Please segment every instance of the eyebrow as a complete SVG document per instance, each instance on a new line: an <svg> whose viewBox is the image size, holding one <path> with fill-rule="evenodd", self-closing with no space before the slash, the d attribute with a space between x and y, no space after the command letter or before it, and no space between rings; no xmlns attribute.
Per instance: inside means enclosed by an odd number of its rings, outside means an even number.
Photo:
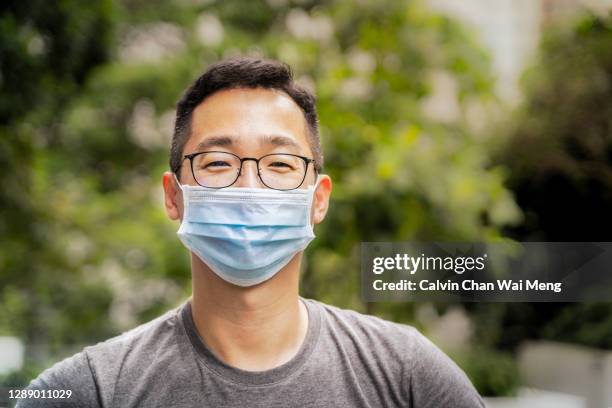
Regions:
<svg viewBox="0 0 612 408"><path fill-rule="evenodd" d="M266 143L271 144L278 146L285 147L283 146L291 147L295 148L299 150L301 146L292 138L287 136L281 135L275 135L263 135L261 139L262 144Z"/></svg>
<svg viewBox="0 0 612 408"><path fill-rule="evenodd" d="M201 151L206 150L212 147L225 147L234 145L236 137L227 135L217 135L208 137L196 146L197 151ZM299 150L301 146L292 138L287 136L275 134L263 134L260 139L260 144L270 144L283 147L292 147Z"/></svg>
<svg viewBox="0 0 612 408"><path fill-rule="evenodd" d="M224 147L233 145L235 139L226 135L220 135L218 136L212 136L207 138L198 144L196 148L197 151L203 151L215 146Z"/></svg>

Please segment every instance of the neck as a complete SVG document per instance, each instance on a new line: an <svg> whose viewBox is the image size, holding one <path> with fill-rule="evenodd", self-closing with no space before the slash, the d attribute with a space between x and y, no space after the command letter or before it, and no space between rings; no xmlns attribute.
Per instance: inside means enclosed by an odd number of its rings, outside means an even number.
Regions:
<svg viewBox="0 0 612 408"><path fill-rule="evenodd" d="M278 366L288 361L296 355L306 335L308 324L308 313L298 294L301 253L295 256L287 265L272 278L258 285L246 288L233 285L222 280L192 253L192 313L197 330L209 349L220 359L231 366L250 371L264 371Z"/></svg>

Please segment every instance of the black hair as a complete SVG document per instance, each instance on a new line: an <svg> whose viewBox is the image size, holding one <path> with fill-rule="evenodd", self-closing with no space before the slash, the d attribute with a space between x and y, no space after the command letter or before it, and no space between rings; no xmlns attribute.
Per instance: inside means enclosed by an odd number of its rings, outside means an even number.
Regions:
<svg viewBox="0 0 612 408"><path fill-rule="evenodd" d="M185 145L190 136L191 130L192 115L195 108L209 96L220 90L238 88L264 88L281 90L293 99L303 112L308 128L309 143L315 160L314 166L319 173L322 169L323 163L316 108L316 98L312 93L296 84L293 79L293 74L290 66L285 63L274 60L241 56L220 61L211 65L186 91L177 104L175 125L172 139L170 155L170 169L179 176L183 157L182 153Z"/></svg>

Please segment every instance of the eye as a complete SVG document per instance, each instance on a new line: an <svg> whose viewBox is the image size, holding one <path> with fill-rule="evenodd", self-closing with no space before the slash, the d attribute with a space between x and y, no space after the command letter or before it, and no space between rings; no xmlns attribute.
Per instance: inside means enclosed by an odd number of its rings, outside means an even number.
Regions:
<svg viewBox="0 0 612 408"><path fill-rule="evenodd" d="M290 162L278 160L274 160L267 164L266 163L266 168L270 171L274 171L280 173L285 173L292 172L296 171L296 166L294 165Z"/></svg>
<svg viewBox="0 0 612 408"><path fill-rule="evenodd" d="M214 161L207 163L206 163L201 167L205 169L211 168L214 168L231 167L231 164L225 161L217 160L218 161Z"/></svg>
<svg viewBox="0 0 612 408"><path fill-rule="evenodd" d="M215 172L215 173L222 172L227 170L231 170L233 168L232 163L224 160L211 160L213 161L208 161L201 164L198 168L200 171L204 171L212 173Z"/></svg>
<svg viewBox="0 0 612 408"><path fill-rule="evenodd" d="M292 166L285 162L277 161L276 161L269 164L270 167L290 168L292 168Z"/></svg>

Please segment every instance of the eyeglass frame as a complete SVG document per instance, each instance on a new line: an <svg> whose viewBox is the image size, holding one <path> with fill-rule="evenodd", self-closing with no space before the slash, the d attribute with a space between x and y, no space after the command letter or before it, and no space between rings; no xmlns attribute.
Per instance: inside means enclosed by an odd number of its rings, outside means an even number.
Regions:
<svg viewBox="0 0 612 408"><path fill-rule="evenodd" d="M246 157L242 158L233 153L225 151L203 151L201 152L196 152L189 154L183 156L183 161L189 158L192 176L196 183L202 187L213 189L222 189L234 185L242 173L243 163L246 161L255 161L257 170L258 177L262 184L268 188L279 191L291 191L300 188L304 182L308 171L308 167L312 162L315 173L318 173L315 164L317 160L303 156L290 153L270 153L260 157L261 158ZM232 183L222 187L211 187L200 184L195 175L193 163L193 159L198 156L207 153L222 153L229 154L235 157L241 162L236 177ZM273 155L282 155L293 156L302 159L305 163L305 169L302 180L295 188L287 189L279 189L268 186L263 179L260 172L259 162L264 158Z"/></svg>

